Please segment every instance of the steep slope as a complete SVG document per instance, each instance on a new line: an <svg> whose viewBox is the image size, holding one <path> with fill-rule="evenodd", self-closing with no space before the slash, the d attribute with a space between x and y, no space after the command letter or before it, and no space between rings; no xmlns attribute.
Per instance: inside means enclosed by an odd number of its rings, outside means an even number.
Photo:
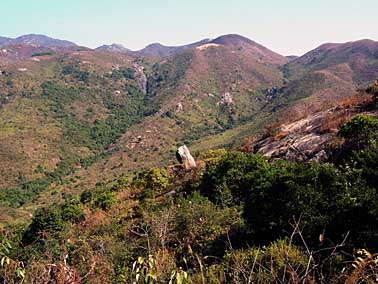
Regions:
<svg viewBox="0 0 378 284"><path fill-rule="evenodd" d="M3 208L13 207L18 208L32 204L40 193L61 183L63 177L83 166L91 163L128 128L142 118L144 113L144 92L140 90L138 70L134 65L133 58L123 55L90 51L74 51L62 54L36 56L1 68L0 83L0 154L1 160L0 171L2 178L0 182L0 203ZM13 210L9 209L7 214L13 214Z"/></svg>
<svg viewBox="0 0 378 284"><path fill-rule="evenodd" d="M132 169L163 164L176 159L174 153L176 145L195 141L217 133L221 133L242 123L253 120L256 116L271 110L264 107L267 102L265 93L267 89L283 85L283 75L279 68L287 59L253 42L241 37L230 36L219 39L219 43L211 42L184 51L152 65L148 78L148 91L145 100L147 117L139 124L132 126L111 148L110 156L103 159L76 174L82 178L74 185L80 187L92 186L95 178L102 180L112 178ZM255 121L256 127L261 122Z"/></svg>
<svg viewBox="0 0 378 284"><path fill-rule="evenodd" d="M363 40L341 44L325 44L302 56L290 61L282 67L285 77L285 84L281 87L269 89L265 94L268 102L265 107L269 116L260 116L255 120L259 122L259 129L255 128L256 122L249 122L220 134L216 134L197 141L193 145L193 149L203 149L209 147L222 147L226 145L232 145L239 146L243 143L245 138L252 139L263 129L264 125L275 123L288 123L294 120L299 120L316 113L327 110L339 105L341 101L355 95L356 89L363 88L378 77L378 67L377 42L369 40Z"/></svg>

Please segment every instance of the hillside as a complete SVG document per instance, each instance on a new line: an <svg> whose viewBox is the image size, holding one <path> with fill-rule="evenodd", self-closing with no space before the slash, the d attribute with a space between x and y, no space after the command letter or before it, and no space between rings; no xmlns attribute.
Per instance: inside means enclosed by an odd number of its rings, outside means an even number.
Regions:
<svg viewBox="0 0 378 284"><path fill-rule="evenodd" d="M2 179L0 183L1 191L1 199L4 205L20 207L26 202L31 202L51 184L61 184L61 178L79 168L101 153L131 125L143 118L143 92L139 87L139 77L136 73L132 58L88 51L74 52L62 54L47 54L32 57L4 67L0 79L1 92L0 135L1 145L0 152L2 159L1 169Z"/></svg>
<svg viewBox="0 0 378 284"><path fill-rule="evenodd" d="M277 276L284 283L357 283L354 281L374 280L377 265L372 257L378 248L376 241L378 215L376 210L377 192L378 124L376 102L378 85L372 85L369 99L310 116L304 122L280 126L286 132L275 139L284 141L287 134L301 134L300 128L314 133L315 128L332 129L338 142L336 148L344 154L335 161L308 163L281 160L271 161L261 155L221 150L206 151L199 154L196 168L186 169L181 165L153 168L126 174L114 180L100 183L76 196L67 194L62 202L46 206L36 211L27 225L10 227L11 233L5 231L2 254L5 259L0 275L8 281L24 281L37 284L58 281L78 283L128 283L141 280L165 283L172 281L187 283L254 283L262 280L266 283L276 283ZM325 118L332 113L339 117L341 113L344 120L331 125Z"/></svg>
<svg viewBox="0 0 378 284"><path fill-rule="evenodd" d="M148 77L148 91L145 100L147 104L147 113L154 114L144 119L140 124L132 126L111 148L110 156L97 162L78 173L81 178L75 186L93 184L95 176L99 179L109 179L121 174L126 171L140 167L150 167L154 165L162 165L167 162L175 159L174 153L176 145L183 143L190 144L195 141L204 139L210 135L221 133L255 117L261 112L268 112L269 108L263 109L266 103L265 89L283 85L283 74L277 67L288 60L284 57L280 56L251 41L243 44L244 48L240 50L239 41L232 45L228 43L222 44L206 44L193 48L154 64ZM264 58L267 62L261 63Z"/></svg>
<svg viewBox="0 0 378 284"><path fill-rule="evenodd" d="M265 127L278 121L290 123L312 114L316 116L318 112L337 107L340 102L354 96L357 88L369 83L368 79L362 83L352 80L343 79L329 72L323 71L319 72L301 67L304 74L285 78L285 71L291 68L296 61L283 65L288 60L272 52L245 38L232 35L221 37L214 42L201 46L170 58L160 65L155 67L157 71L154 78L149 79L150 92L152 96L148 98L157 114L130 129L114 146L111 156L102 160L80 173L82 185L87 186L97 177L103 179L114 178L143 161L144 166L149 167L174 161L175 146L183 142L192 146L195 151L202 151L209 148L230 147L241 147L246 140L259 136ZM335 53L324 59L329 62L329 70L337 70L338 66L333 66ZM375 63L374 57L364 62L366 69ZM261 65L255 58L263 58L272 64ZM274 69L274 65L282 67Z"/></svg>
<svg viewBox="0 0 378 284"><path fill-rule="evenodd" d="M140 57L104 48L97 50L73 47L44 47L24 44L5 47L6 51L0 54L0 81L1 91L0 136L1 142L0 153L3 158L0 200L4 203L3 223L21 220L41 205L61 201L66 194L76 194L101 182L116 178L129 172L175 162L175 152L178 145L187 144L197 153L212 148L237 148L259 136L267 126L278 121L289 123L337 106L341 99L353 96L356 89L369 83L367 76L363 82L353 78L364 68L374 70L376 62L370 51L372 43L368 41L356 42L359 52L365 59L356 67L355 51L348 42L345 47L338 46L337 51L324 53L321 64L310 64L308 59L315 51L291 61L255 42L239 35L224 35L210 41L197 42L167 56ZM340 64L350 66L351 76L340 75ZM340 57L339 52L346 53Z"/></svg>
<svg viewBox="0 0 378 284"><path fill-rule="evenodd" d="M258 119L266 122L259 126L260 130L266 125L274 123L290 122L304 118L308 115L336 107L346 98L353 97L357 89L364 88L378 77L377 43L369 39L341 44L325 44L311 51L300 57L291 60L281 68L283 72L285 82L282 87L273 88L265 92L269 102L271 115ZM194 148L200 149L215 145L219 146L232 144L238 146L243 143L245 137L253 138L257 133L254 127L254 123L246 122L245 124L221 134L208 137L202 141L195 142Z"/></svg>

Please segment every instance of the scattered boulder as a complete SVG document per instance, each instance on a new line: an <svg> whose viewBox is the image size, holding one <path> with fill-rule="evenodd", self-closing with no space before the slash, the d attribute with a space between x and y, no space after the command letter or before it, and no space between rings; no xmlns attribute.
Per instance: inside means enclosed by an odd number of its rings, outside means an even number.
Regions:
<svg viewBox="0 0 378 284"><path fill-rule="evenodd" d="M194 159L186 145L179 147L176 153L176 157L178 161L182 164L185 169L189 169L196 168L196 163Z"/></svg>
<svg viewBox="0 0 378 284"><path fill-rule="evenodd" d="M176 111L174 112L178 113L182 111L183 111L184 107L183 109L183 104L180 102L179 102L176 107Z"/></svg>
<svg viewBox="0 0 378 284"><path fill-rule="evenodd" d="M223 94L220 101L219 100L218 105L229 105L233 104L233 99L232 95L228 92L227 92Z"/></svg>

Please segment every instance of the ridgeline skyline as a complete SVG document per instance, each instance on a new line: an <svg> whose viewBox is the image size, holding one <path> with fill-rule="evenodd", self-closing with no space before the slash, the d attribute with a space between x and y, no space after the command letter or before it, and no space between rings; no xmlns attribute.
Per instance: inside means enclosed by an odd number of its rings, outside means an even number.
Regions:
<svg viewBox="0 0 378 284"><path fill-rule="evenodd" d="M301 1L297 0L283 1L273 0L263 3L259 1L223 0L210 0L205 3L197 0L177 2L171 0L161 1L144 0L139 2L126 0L92 1L86 0L78 1L68 0L63 2L57 1L37 0L32 2L25 0L5 0L2 4L2 10L5 15L13 15L13 17L4 17L0 30L0 36L15 37L25 34L42 34L55 38L65 39L87 47L94 48L104 44L117 43L133 50L139 50L152 43L158 42L167 46L183 45L206 38L215 38L224 34L240 34L266 46L282 55L301 55L325 42L345 42L366 39L378 40L377 20L374 14L378 7L378 2L370 0L348 3L340 0L322 1Z"/></svg>

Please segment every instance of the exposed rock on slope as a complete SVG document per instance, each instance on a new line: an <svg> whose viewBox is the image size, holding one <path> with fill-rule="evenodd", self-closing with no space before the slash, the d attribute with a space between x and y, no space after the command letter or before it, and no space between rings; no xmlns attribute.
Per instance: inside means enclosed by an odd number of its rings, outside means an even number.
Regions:
<svg viewBox="0 0 378 284"><path fill-rule="evenodd" d="M176 156L179 162L183 165L185 169L191 169L196 167L196 163L189 150L186 145L179 147L176 153Z"/></svg>
<svg viewBox="0 0 378 284"><path fill-rule="evenodd" d="M338 114L341 116L350 116L351 112L348 110L341 110L338 108L333 108L326 111L319 112L315 114L288 124L284 124L279 127L277 135L264 138L254 144L255 151L268 157L273 159L277 159L281 158L292 161L323 161L327 159L328 155L327 151L329 142L334 136L334 131L331 129L324 129L326 121L331 117Z"/></svg>
<svg viewBox="0 0 378 284"><path fill-rule="evenodd" d="M136 63L133 66L135 69L137 76L139 84L139 87L141 91L145 94L147 93L147 84L148 82L147 77L144 71L144 67L143 66Z"/></svg>
<svg viewBox="0 0 378 284"><path fill-rule="evenodd" d="M95 50L100 51L108 52L125 53L131 53L131 50L128 49L123 46L124 45L118 44L112 44L110 45L103 45L96 48Z"/></svg>

